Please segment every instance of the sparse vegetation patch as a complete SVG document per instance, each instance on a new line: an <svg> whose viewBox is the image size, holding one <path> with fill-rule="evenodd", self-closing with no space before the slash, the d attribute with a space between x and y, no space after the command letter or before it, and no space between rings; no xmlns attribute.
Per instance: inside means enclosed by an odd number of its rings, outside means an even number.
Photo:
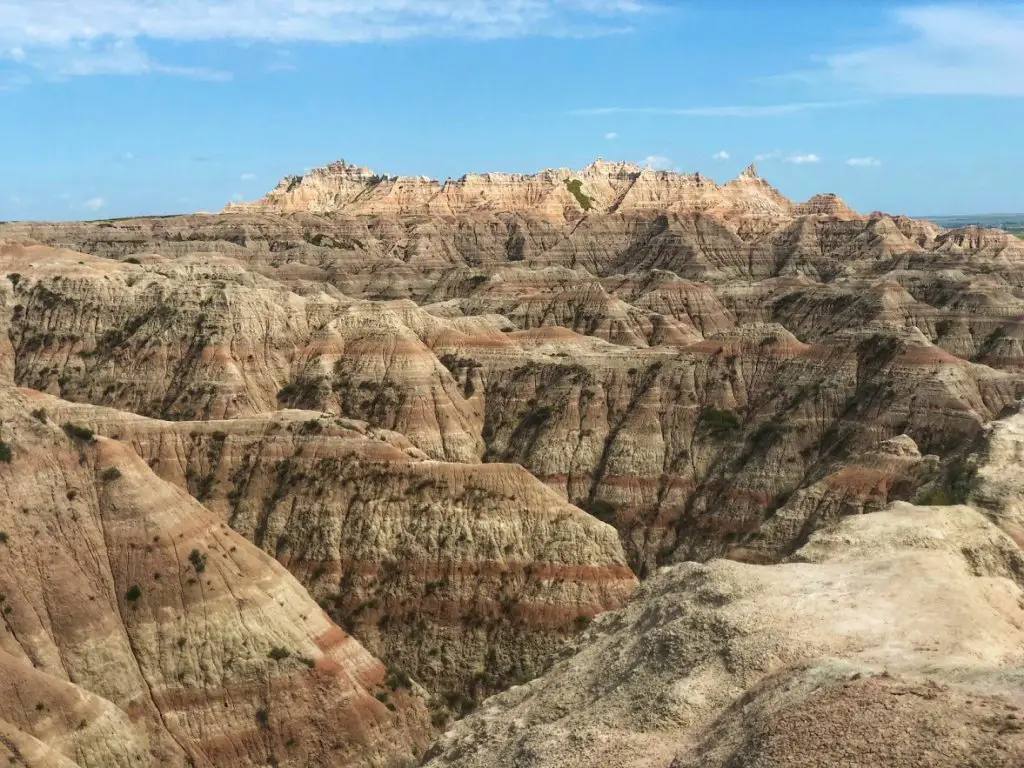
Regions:
<svg viewBox="0 0 1024 768"><path fill-rule="evenodd" d="M579 204L584 211L589 212L593 206L593 199L585 194L582 190L582 180L575 179L566 182L567 188L576 199Z"/></svg>

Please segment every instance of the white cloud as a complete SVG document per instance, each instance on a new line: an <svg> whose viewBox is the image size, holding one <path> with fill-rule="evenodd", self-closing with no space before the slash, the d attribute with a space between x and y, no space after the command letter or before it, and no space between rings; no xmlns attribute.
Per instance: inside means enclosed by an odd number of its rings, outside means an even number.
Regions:
<svg viewBox="0 0 1024 768"><path fill-rule="evenodd" d="M850 107L862 105L864 101L833 101L829 102L803 102L767 105L684 107L682 108L656 107L606 107L575 110L569 114L584 116L601 116L619 114L637 114L657 116L670 116L716 118L757 118L785 116L806 112Z"/></svg>
<svg viewBox="0 0 1024 768"><path fill-rule="evenodd" d="M131 152L125 152L120 155L118 159L125 162L131 162L136 159L136 155Z"/></svg>
<svg viewBox="0 0 1024 768"><path fill-rule="evenodd" d="M947 2L902 7L886 13L886 20L901 39L897 42L866 47L825 57L826 70L811 74L818 79L828 78L857 86L874 93L897 94L1024 96L1024 4Z"/></svg>
<svg viewBox="0 0 1024 768"><path fill-rule="evenodd" d="M253 181L257 179L257 175L254 173L243 173L240 178L241 181Z"/></svg>
<svg viewBox="0 0 1024 768"><path fill-rule="evenodd" d="M618 138L618 134L615 132L610 132L605 134L605 138L608 140L614 140Z"/></svg>
<svg viewBox="0 0 1024 768"><path fill-rule="evenodd" d="M184 42L236 41L281 44L296 42L347 43L433 38L497 39L529 36L576 37L612 34L631 30L633 21L648 10L648 0L372 0L0 0L0 59L18 61L56 76L160 73L223 80L227 74L197 67L169 65L152 60L143 46L155 41Z"/></svg>
<svg viewBox="0 0 1024 768"><path fill-rule="evenodd" d="M717 161L725 161L730 159L730 154L726 151L723 150L713 155L712 158Z"/></svg>
<svg viewBox="0 0 1024 768"><path fill-rule="evenodd" d="M762 153L755 155L754 162L763 162L765 161L779 159L782 155L781 151L776 150L771 152L766 153Z"/></svg>
<svg viewBox="0 0 1024 768"><path fill-rule="evenodd" d="M83 207L89 210L97 211L104 207L106 203L102 197L94 197L84 202Z"/></svg>
<svg viewBox="0 0 1024 768"><path fill-rule="evenodd" d="M815 164L821 162L821 158L817 155L812 153L813 154L796 155L785 158L785 162L799 165L806 164Z"/></svg>
<svg viewBox="0 0 1024 768"><path fill-rule="evenodd" d="M881 166L881 161L872 157L862 157L860 158L851 158L847 161L847 165L855 167L872 167Z"/></svg>
<svg viewBox="0 0 1024 768"><path fill-rule="evenodd" d="M19 63L59 78L98 75L125 75L158 74L182 76L211 81L224 81L232 79L229 73L198 67L175 66L153 61L134 39L115 39L105 37L74 40L65 43L27 42L24 49L26 53ZM8 8L0 2L0 45L6 35L12 34L12 30L3 28L3 17Z"/></svg>
<svg viewBox="0 0 1024 768"><path fill-rule="evenodd" d="M641 165L650 167L661 170L666 170L672 166L672 162L670 158L664 156L654 155L649 155L642 161Z"/></svg>

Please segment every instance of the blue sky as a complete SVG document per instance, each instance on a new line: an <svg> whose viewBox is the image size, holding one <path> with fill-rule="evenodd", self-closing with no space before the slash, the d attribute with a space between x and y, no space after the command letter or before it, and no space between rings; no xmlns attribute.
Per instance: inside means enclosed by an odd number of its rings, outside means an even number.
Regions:
<svg viewBox="0 0 1024 768"><path fill-rule="evenodd" d="M581 167L599 156L703 173L724 182L758 157L762 175L794 199L832 190L860 209L924 215L1024 211L1024 2L859 2L612 0L0 0L0 220L93 218L220 209L229 200L258 198L284 175L342 158L390 173L456 176L468 171L533 171L552 166Z"/></svg>

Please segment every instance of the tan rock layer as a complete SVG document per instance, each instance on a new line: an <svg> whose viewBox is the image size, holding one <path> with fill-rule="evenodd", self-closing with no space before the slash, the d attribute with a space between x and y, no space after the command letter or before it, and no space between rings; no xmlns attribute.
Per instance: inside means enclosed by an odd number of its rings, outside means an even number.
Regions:
<svg viewBox="0 0 1024 768"><path fill-rule="evenodd" d="M11 462L0 462L1 593L0 663L10 691L21 690L22 695L2 698L0 719L75 763L111 765L185 764L253 765L272 758L283 764L336 763L371 766L390 759L411 758L429 733L423 701L404 693L395 696L392 711L374 695L385 685L386 668L327 617L286 570L242 538L181 490L157 478L133 450L116 441L58 427L21 394L0 389L0 419Z"/></svg>
<svg viewBox="0 0 1024 768"><path fill-rule="evenodd" d="M514 680L529 679L541 670L548 657L599 613L621 606L636 585L614 530L573 507L518 466L447 464L426 460L404 437L318 414L289 411L275 415L218 422L173 423L153 421L110 410L69 404L41 395L30 398L55 421L71 420L131 445L159 476L189 491L237 531L283 563L337 619L375 653L440 696L446 692L480 698Z"/></svg>

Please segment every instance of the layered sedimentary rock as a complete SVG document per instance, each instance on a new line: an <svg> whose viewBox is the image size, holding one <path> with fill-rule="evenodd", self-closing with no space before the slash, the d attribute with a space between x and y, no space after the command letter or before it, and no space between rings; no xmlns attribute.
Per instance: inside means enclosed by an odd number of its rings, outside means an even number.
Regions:
<svg viewBox="0 0 1024 768"><path fill-rule="evenodd" d="M35 765L248 764L402 765L417 759L439 730L509 684L522 683L440 738L434 765L772 766L777 765L1021 764L1020 699L1022 490L1016 480L1024 377L1024 244L1002 232L971 227L950 231L902 216L858 215L834 194L793 204L750 168L730 183L601 160L586 168L526 175L476 174L445 182L386 175L342 163L286 180L265 198L218 214L84 223L0 225L0 475L7 498L0 575L8 637L0 647L0 675L17 695L0 705L0 752Z"/></svg>
<svg viewBox="0 0 1024 768"><path fill-rule="evenodd" d="M652 169L626 163L610 163L600 160L577 172L567 169L549 169L534 175L497 173L471 174L442 183L425 178L380 175L368 169L350 165L342 161L311 171L307 176L289 176L264 198L255 202L229 204L227 212L347 214L358 215L409 215L426 214L445 216L504 212L527 213L548 219L573 221L590 212L631 214L640 212L707 213L736 218L752 217L785 217L794 211L793 205L759 176L753 165L735 180L721 186L701 176ZM808 213L853 214L840 202L830 205L815 197L806 207Z"/></svg>
<svg viewBox="0 0 1024 768"><path fill-rule="evenodd" d="M855 765L1014 766L1024 760L1024 728L1021 724L1024 622L1021 582L1024 560L1016 544L968 507L922 508L898 504L885 511L846 519L830 532L818 532L786 565L760 566L724 561L668 567L645 583L633 604L599 619L571 652L541 678L490 699L482 710L458 724L432 748L431 768L485 766L674 766Z"/></svg>
<svg viewBox="0 0 1024 768"><path fill-rule="evenodd" d="M789 524L760 531L797 494L820 484L901 434L946 464L992 419L1016 406L1024 368L1024 245L1003 233L975 228L953 230L879 213L859 217L836 195L820 195L801 205L786 200L752 168L722 186L702 177L600 161L578 172L557 169L535 175L481 174L443 183L382 175L342 163L287 180L264 200L217 215L60 225L4 224L0 239L42 242L89 252L103 260L63 253L55 270L36 269L26 252L9 249L1 268L20 277L4 291L12 349L1 354L18 384L165 419L228 418L290 407L330 412L402 433L434 459L519 463L569 500L616 524L638 573L678 556L705 557L773 542L778 556L800 543L778 538ZM870 504L915 496L932 476L921 473L914 482L897 482Z"/></svg>
<svg viewBox="0 0 1024 768"><path fill-rule="evenodd" d="M442 716L448 699L462 706L510 683L535 677L550 654L598 614L621 605L636 585L613 529L573 507L518 466L447 464L429 460L404 437L319 413L284 411L276 415L207 422L162 422L37 395L31 401L57 422L71 420L130 445L160 477L185 489L236 530L287 567L331 614L392 667L409 674L433 693Z"/></svg>
<svg viewBox="0 0 1024 768"><path fill-rule="evenodd" d="M482 453L476 408L465 399L448 372L394 314L379 305L333 297L317 291L303 297L248 272L230 260L195 258L142 266L38 248L0 247L0 270L19 277L8 283L10 338L16 383L69 399L115 406L145 415L174 418L227 418L269 411L281 406L314 404L352 416L368 416L390 428L400 429L432 456L473 462Z"/></svg>
<svg viewBox="0 0 1024 768"><path fill-rule="evenodd" d="M770 536L759 530L795 493L822 481L890 438L905 434L925 453L948 457L1024 393L1015 319L1021 300L983 279L905 270L883 280L865 278L822 284L802 276L710 287L659 269L600 277L580 267L452 268L423 295L424 302L354 300L319 282L302 281L287 288L223 256L143 256L130 263L35 247L6 247L0 269L18 277L4 286L13 381L56 395L169 419L234 418L295 406L340 415L401 433L432 458L463 462L516 462L571 501L619 528L633 567L641 574L672 556L706 557L773 542L776 556L799 544L800 529L773 523ZM914 483L897 483L884 500L913 497Z"/></svg>
<svg viewBox="0 0 1024 768"><path fill-rule="evenodd" d="M273 760L282 765L336 764L373 766L414 759L430 735L425 701L406 689L383 701L376 694L386 691L387 669L325 614L286 570L231 529L182 490L159 479L128 445L97 436L70 421L61 428L38 408L39 397L0 387L0 622L0 673L5 693L0 703L4 747L15 762L42 765L261 765Z"/></svg>

